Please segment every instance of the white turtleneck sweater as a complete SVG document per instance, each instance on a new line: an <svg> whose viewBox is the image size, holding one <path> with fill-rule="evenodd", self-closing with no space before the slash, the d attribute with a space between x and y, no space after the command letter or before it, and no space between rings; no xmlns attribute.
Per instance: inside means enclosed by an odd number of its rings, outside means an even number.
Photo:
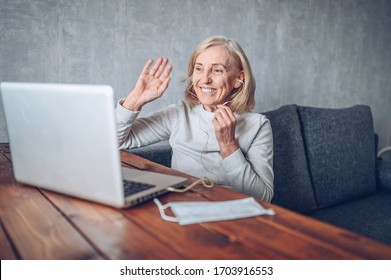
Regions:
<svg viewBox="0 0 391 280"><path fill-rule="evenodd" d="M117 105L116 111L118 138L120 149L133 148L144 146L168 139L173 151L171 167L175 169L196 177L207 177L216 184L228 186L239 192L270 202L273 196L273 140L270 122L265 116L257 113L234 114L237 119L236 130L235 134L240 148L225 159L221 157L212 122L215 113L205 111L201 105L190 107L185 101L180 101L161 110L151 113L144 117L138 117L139 112L130 111L120 105L121 101Z"/></svg>

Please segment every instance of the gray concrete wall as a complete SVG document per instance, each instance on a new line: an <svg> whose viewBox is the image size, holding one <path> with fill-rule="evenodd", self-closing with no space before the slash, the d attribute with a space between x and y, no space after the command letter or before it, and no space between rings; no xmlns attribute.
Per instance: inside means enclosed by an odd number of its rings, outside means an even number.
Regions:
<svg viewBox="0 0 391 280"><path fill-rule="evenodd" d="M211 35L223 35L236 39L247 53L253 68L257 83L257 111L271 110L283 105L293 103L304 105L339 108L359 104L371 105L374 118L375 130L380 135L380 148L391 144L391 1L387 0L226 0L89 0L0 0L0 81L87 83L111 84L116 92L116 98L124 97L133 86L146 60L160 56L169 56L174 67L170 88L162 99L145 107L145 112L158 109L183 97L184 86L181 82L186 70L188 57L197 43ZM0 142L8 141L2 110L0 108Z"/></svg>

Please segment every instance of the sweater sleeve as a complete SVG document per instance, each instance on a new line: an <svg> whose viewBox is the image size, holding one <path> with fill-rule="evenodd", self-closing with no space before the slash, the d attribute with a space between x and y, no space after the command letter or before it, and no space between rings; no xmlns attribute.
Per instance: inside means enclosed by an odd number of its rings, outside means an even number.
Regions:
<svg viewBox="0 0 391 280"><path fill-rule="evenodd" d="M221 166L225 171L233 189L251 196L270 202L273 196L274 191L273 180L274 182L273 163L273 140L271 126L268 119L261 127L246 154L245 154L239 149L228 157L221 161Z"/></svg>
<svg viewBox="0 0 391 280"><path fill-rule="evenodd" d="M115 108L116 120L117 132L118 142L119 148L122 149L128 148L131 146L131 142L129 138L130 130L132 124L136 119L140 112L136 112L128 110L121 105L122 101L123 100L120 100L117 105L116 110Z"/></svg>
<svg viewBox="0 0 391 280"><path fill-rule="evenodd" d="M115 110L116 114L118 144L120 149L135 148L159 142L169 138L172 128L175 123L177 109L178 105L172 105L159 111L151 113L143 117L139 117L139 112L130 111L122 106L122 100L120 100Z"/></svg>

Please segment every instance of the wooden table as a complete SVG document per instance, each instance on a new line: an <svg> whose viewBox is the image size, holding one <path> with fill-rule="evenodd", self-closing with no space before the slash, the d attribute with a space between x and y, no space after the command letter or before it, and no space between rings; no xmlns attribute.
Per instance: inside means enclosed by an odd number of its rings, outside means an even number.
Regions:
<svg viewBox="0 0 391 280"><path fill-rule="evenodd" d="M162 219L155 204L151 201L133 208L121 210L62 195L17 183L14 178L8 144L0 144L0 259L172 259L337 259L391 259L391 246L387 245L265 202L259 201L264 207L276 210L276 216L262 216L237 220L181 226ZM209 189L199 186L183 194L170 193L161 197L162 204L171 201L221 201L242 198L246 196L220 186ZM122 164L152 171L185 176L181 173L125 152L121 152ZM195 179L186 175L190 182Z"/></svg>

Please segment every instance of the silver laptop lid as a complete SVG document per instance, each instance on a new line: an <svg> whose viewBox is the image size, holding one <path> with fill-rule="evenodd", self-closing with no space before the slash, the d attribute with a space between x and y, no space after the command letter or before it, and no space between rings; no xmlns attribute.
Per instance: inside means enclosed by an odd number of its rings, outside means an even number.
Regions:
<svg viewBox="0 0 391 280"><path fill-rule="evenodd" d="M113 89L106 85L80 85L25 83L1 83L1 91L11 150L15 177L19 181L25 183L119 207L124 206L124 199L121 174L120 160L115 127L114 102Z"/></svg>

